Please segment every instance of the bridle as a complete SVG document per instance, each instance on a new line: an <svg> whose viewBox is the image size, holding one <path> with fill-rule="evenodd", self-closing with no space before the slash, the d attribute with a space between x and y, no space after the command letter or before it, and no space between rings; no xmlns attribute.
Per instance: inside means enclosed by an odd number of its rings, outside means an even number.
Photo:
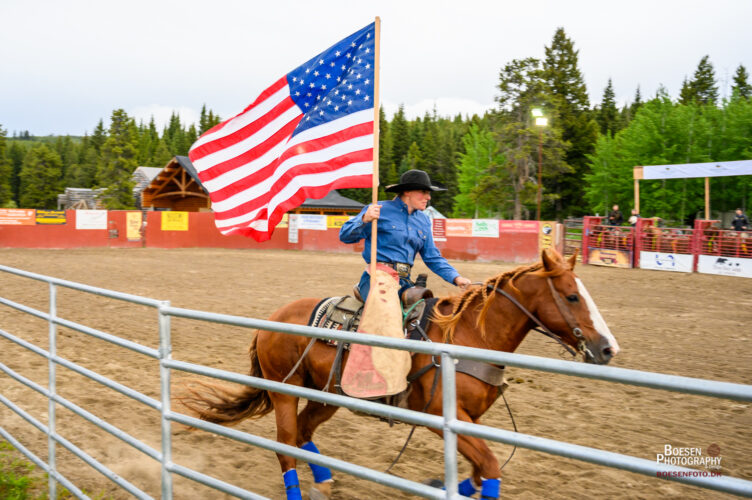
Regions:
<svg viewBox="0 0 752 500"><path fill-rule="evenodd" d="M557 342L568 352L575 358L578 352L585 357L590 356L591 360L595 358L587 346L586 340L577 321L554 287L553 282L549 276L546 279L557 307L560 313L566 322L577 342L577 347L576 351L564 342L561 337L555 334L524 306L510 294L502 289L490 284L486 285L487 288L493 290L506 298L511 302L535 323L538 326L531 329L549 337Z"/></svg>

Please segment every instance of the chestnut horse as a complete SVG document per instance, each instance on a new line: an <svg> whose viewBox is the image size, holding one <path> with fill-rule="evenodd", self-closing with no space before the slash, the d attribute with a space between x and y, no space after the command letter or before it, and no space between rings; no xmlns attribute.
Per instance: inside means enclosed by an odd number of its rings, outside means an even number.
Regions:
<svg viewBox="0 0 752 500"><path fill-rule="evenodd" d="M438 301L426 332L431 341L509 352L516 349L537 320L556 338L584 356L586 362L605 364L620 350L583 284L573 272L576 255L566 261L554 250L544 250L539 263L503 273L485 280L481 286L471 286L460 294L442 298ZM235 424L247 418L260 417L274 410L276 418L277 441L318 453L312 441L314 431L337 411L339 407L310 401L298 415L298 397L247 387L233 389L222 384L198 382L191 385L181 402L205 420L226 425ZM327 385L336 349L324 342L315 342L294 373L290 373L301 358L310 338L269 331L258 331L250 347L251 375L279 382L289 376L287 383L321 390ZM460 493L469 496L481 488L482 498L498 498L500 482L499 463L484 441L474 437L458 435L458 451L472 464L473 476L460 483ZM498 397L498 388L466 374L456 373L457 419L477 423ZM434 372L430 368L412 382L407 404L410 409L442 416L442 403L440 381L434 398ZM306 324L319 299L311 298L296 301L277 310L269 319L278 322ZM278 454L288 499L301 499L294 458ZM316 485L312 489L313 497L326 498L331 492L332 477L330 469L310 463ZM431 364L431 355L413 354L411 376ZM441 429L430 429L441 437Z"/></svg>

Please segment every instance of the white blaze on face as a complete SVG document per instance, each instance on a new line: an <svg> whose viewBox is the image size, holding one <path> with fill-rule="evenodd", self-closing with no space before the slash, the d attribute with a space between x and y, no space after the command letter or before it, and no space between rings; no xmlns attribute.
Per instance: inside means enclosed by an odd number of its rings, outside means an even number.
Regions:
<svg viewBox="0 0 752 500"><path fill-rule="evenodd" d="M620 349L616 340L600 313L598 309L586 288L579 278L575 278L580 295L584 298L590 314L594 327L599 334L607 339L612 351L612 355L616 355Z"/></svg>

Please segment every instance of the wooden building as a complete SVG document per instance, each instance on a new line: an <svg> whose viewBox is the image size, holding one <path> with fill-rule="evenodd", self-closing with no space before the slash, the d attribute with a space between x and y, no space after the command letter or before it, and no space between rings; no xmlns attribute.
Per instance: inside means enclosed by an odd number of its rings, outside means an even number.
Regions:
<svg viewBox="0 0 752 500"><path fill-rule="evenodd" d="M207 192L199 180L197 172L187 156L175 156L151 181L145 189L140 193L141 201L141 208L145 210L167 210L197 212L211 210L211 202ZM308 199L299 207L291 211L291 213L301 213L331 215L353 215L358 213L364 205L354 200L344 197L334 190L321 199Z"/></svg>
<svg viewBox="0 0 752 500"><path fill-rule="evenodd" d="M147 187L141 191L141 208L147 210L168 210L193 212L210 210L211 204L209 197L199 180L197 172L187 156L175 156L167 164L151 181Z"/></svg>
<svg viewBox="0 0 752 500"><path fill-rule="evenodd" d="M101 195L104 189L100 188L99 189L79 188L66 187L63 194L58 194L57 201L57 210L66 210L71 209L75 210L82 209L103 209Z"/></svg>

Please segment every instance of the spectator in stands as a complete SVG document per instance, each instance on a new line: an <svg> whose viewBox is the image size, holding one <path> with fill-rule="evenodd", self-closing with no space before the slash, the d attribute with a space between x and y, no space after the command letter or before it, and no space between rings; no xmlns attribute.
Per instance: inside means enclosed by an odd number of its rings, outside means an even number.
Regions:
<svg viewBox="0 0 752 500"><path fill-rule="evenodd" d="M748 230L750 225L749 220L743 212L741 208L737 208L734 219L732 221L732 226L734 230L739 231L743 231Z"/></svg>
<svg viewBox="0 0 752 500"><path fill-rule="evenodd" d="M612 208L612 210L608 216L608 225L615 226L621 226L623 222L623 216L616 203Z"/></svg>
<svg viewBox="0 0 752 500"><path fill-rule="evenodd" d="M633 227L635 227L637 222L640 217L639 213L637 209L632 209L631 211L631 215L628 220L629 224Z"/></svg>

